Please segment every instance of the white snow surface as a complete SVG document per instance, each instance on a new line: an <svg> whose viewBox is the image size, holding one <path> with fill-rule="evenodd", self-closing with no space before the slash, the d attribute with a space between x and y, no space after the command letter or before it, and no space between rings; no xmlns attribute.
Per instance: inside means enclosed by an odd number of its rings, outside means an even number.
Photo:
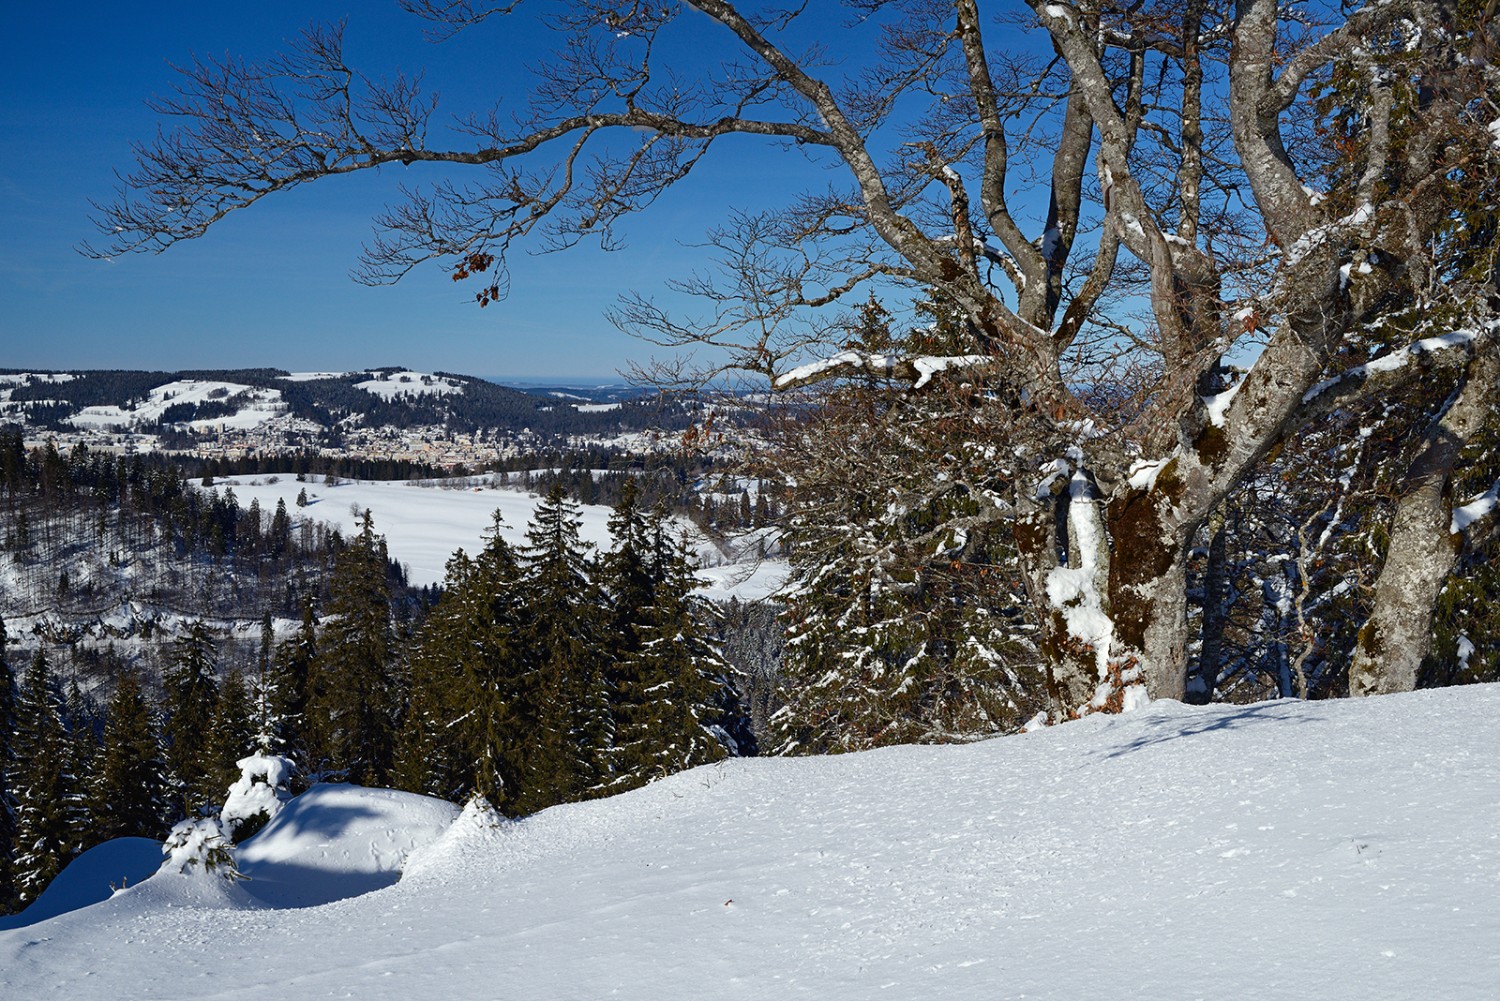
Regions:
<svg viewBox="0 0 1500 1001"><path fill-rule="evenodd" d="M1493 1001L1500 947L1500 685L1354 700L1195 708L1161 701L1126 717L1097 716L1028 734L961 746L909 747L810 759L740 759L691 771L621 796L548 810L524 821L495 824L473 815L413 855L408 877L389 887L315 908L268 909L241 895L197 903L157 877L106 902L0 935L0 997L30 999L387 999L806 998L828 1001L949 998L1114 1001L1177 999Z"/></svg>
<svg viewBox="0 0 1500 1001"><path fill-rule="evenodd" d="M782 388L818 377L827 372L846 367L864 370L876 376L887 374L898 358L881 354L868 354L856 351L847 351L794 368L773 380L774 387ZM988 355L968 355L964 356L919 356L911 359L912 365L919 375L913 386L914 390L924 388L935 375L955 368L960 369L986 365L994 360Z"/></svg>
<svg viewBox="0 0 1500 1001"><path fill-rule="evenodd" d="M1219 393L1211 396L1202 397L1210 424L1215 427L1224 427L1227 410L1238 392L1244 384L1245 379L1241 378L1231 386Z"/></svg>
<svg viewBox="0 0 1500 1001"><path fill-rule="evenodd" d="M1500 500L1500 481L1497 481L1489 490L1466 503L1454 509L1450 525L1450 532L1455 533L1462 532L1476 522L1483 520L1492 516Z"/></svg>
<svg viewBox="0 0 1500 1001"><path fill-rule="evenodd" d="M374 378L355 384L355 387L386 400L402 396L431 395L444 395L463 392L463 384L456 380L432 374L406 371L378 374Z"/></svg>
<svg viewBox="0 0 1500 1001"><path fill-rule="evenodd" d="M287 411L280 390L255 388L247 385L220 381L180 380L154 387L134 410L126 410L116 405L87 406L68 419L68 423L81 428L133 427L156 422L170 406L182 403L200 403L244 394L249 402L232 415L192 422L188 426L236 429L256 427Z"/></svg>
<svg viewBox="0 0 1500 1001"><path fill-rule="evenodd" d="M259 833L234 848L237 866L247 878L243 888L258 901L277 907L306 907L351 897L395 883L409 854L442 836L459 814L459 808L446 801L399 791L340 784L318 784L285 805Z"/></svg>
<svg viewBox="0 0 1500 1001"><path fill-rule="evenodd" d="M1471 344L1479 335L1477 330L1465 329L1421 340L1393 350L1377 357L1362 365L1355 366L1336 376L1316 384L1303 395L1303 402L1308 403L1329 389L1346 380L1361 379L1373 373L1396 371L1404 367L1407 363L1423 354ZM1491 332L1498 328L1490 327Z"/></svg>
<svg viewBox="0 0 1500 1001"><path fill-rule="evenodd" d="M513 545L525 544L525 528L541 498L516 489L486 487L454 489L427 482L345 480L332 487L315 478L302 483L287 475L270 484L269 477L242 476L217 479L215 488L232 487L242 508L257 499L264 515L270 516L281 499L293 519L312 518L338 528L346 537L358 533L361 513L369 509L377 532L385 536L390 556L407 566L410 584L420 586L442 582L447 561L459 547L473 557L483 549L497 508L503 516L502 536ZM786 560L767 560L756 566L736 562L727 566L711 566L709 546L700 553L705 596L721 600L734 595L743 601L761 599L781 585L787 574ZM603 551L610 545L608 522L612 510L605 505L580 506L580 537ZM302 509L295 506L296 496L305 488L311 503Z"/></svg>

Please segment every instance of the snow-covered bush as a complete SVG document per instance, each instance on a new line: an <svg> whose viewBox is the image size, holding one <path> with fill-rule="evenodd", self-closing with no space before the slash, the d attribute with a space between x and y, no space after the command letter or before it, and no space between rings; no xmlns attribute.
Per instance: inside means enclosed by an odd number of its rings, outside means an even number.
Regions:
<svg viewBox="0 0 1500 1001"><path fill-rule="evenodd" d="M231 843L225 838L223 827L217 819L210 817L185 819L174 826L163 845L165 859L159 872L195 875L215 876L231 882L244 878L239 872L234 860Z"/></svg>
<svg viewBox="0 0 1500 1001"><path fill-rule="evenodd" d="M223 828L235 844L256 833L277 814L292 795L289 786L297 768L290 760L278 755L254 754L236 761L242 776L229 787L219 818Z"/></svg>

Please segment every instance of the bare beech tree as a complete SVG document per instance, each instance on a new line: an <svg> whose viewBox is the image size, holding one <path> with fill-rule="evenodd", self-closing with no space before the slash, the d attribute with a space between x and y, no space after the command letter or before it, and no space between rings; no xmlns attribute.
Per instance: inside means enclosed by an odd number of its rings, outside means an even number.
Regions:
<svg viewBox="0 0 1500 1001"><path fill-rule="evenodd" d="M109 243L96 254L162 249L281 189L392 163L472 166L470 184L442 179L380 215L359 276L384 283L431 259L482 282L482 304L506 293L505 253L522 241L549 249L600 237L689 174L727 137L760 137L768 156L804 155L841 169L842 187L804 194L775 215L732 216L710 237L726 273L680 283L707 301L708 315L687 321L638 294L624 300L616 321L659 344L716 347L724 367L763 373L781 390L864 373L926 386L972 382L975 406L1003 409L1006 437L995 441L991 517L1012 519L1029 589L1046 613L1041 640L1057 715L1183 694L1188 640L1185 565L1196 532L1263 457L1310 419L1353 398L1395 391L1415 378L1458 380L1497 334L1494 268L1458 282L1440 254L1461 213L1494 211L1470 199L1493 190L1497 164L1493 9L1469 0L1386 0L1352 8L1316 0L1187 0L1183 3L932 0L846 0L848 32L820 40L809 4L757 9L729 0L580 0L551 9L560 45L517 117L484 111L435 128L436 104L404 75L378 82L346 66L339 28L313 29L293 51L266 66L194 62L160 112L179 126L141 149L122 195L96 218ZM958 355L913 358L843 350L815 311L889 285L934 288L968 315L968 343ZM486 30L521 6L464 0L403 0L438 36ZM699 51L681 67L666 57L686 33ZM1466 394L1434 428L1461 423L1473 402Z"/></svg>

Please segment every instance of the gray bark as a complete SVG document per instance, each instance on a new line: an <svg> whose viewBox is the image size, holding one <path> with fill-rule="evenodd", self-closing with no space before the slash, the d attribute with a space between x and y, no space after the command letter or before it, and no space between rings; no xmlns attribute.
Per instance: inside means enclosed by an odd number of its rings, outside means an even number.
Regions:
<svg viewBox="0 0 1500 1001"><path fill-rule="evenodd" d="M1376 583L1372 613L1360 631L1349 671L1349 694L1362 696L1415 690L1420 665L1431 651L1433 617L1438 597L1462 550L1463 534L1451 531L1454 505L1453 478L1461 453L1495 407L1500 369L1500 356L1490 344L1475 358L1463 386L1449 408L1427 428L1404 480L1406 489L1397 502L1387 555Z"/></svg>

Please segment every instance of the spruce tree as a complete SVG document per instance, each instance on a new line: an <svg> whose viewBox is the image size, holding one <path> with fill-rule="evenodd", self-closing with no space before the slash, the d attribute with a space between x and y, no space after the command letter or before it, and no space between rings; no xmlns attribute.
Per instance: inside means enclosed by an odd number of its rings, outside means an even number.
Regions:
<svg viewBox="0 0 1500 1001"><path fill-rule="evenodd" d="M375 534L369 511L365 511L360 532L336 558L331 580L324 632L321 638L308 700L309 734L314 768L345 774L349 781L369 785L384 785L394 762L394 741L399 692L393 678L395 632L392 621L391 597L386 575L388 560L384 539Z"/></svg>
<svg viewBox="0 0 1500 1001"><path fill-rule="evenodd" d="M99 732L96 726L96 716L91 700L85 696L75 678L70 678L65 688L63 707L64 726L67 733L66 758L67 781L69 792L66 800L68 823L73 839L69 847L70 854L77 855L103 840L96 832L96 820L89 790L93 781L99 752Z"/></svg>
<svg viewBox="0 0 1500 1001"><path fill-rule="evenodd" d="M1036 661L1014 619L1023 602L1012 544L1001 527L977 523L961 531L943 527L976 516L985 507L973 495L974 472L989 463L968 438L954 434L973 420L968 397L894 392L876 373L865 373L824 396L817 409L787 428L781 442L799 487L786 538L791 556L791 583L782 596L787 626L780 707L772 718L771 744L780 753L813 753L860 749L894 743L953 740L1018 729L1040 708L1045 693L1039 678L1021 665ZM931 324L893 339L887 315L874 302L862 310L854 326L854 347L913 355L952 355L965 338L963 315L939 295L918 305ZM933 489L930 458L943 456L942 489Z"/></svg>
<svg viewBox="0 0 1500 1001"><path fill-rule="evenodd" d="M198 620L174 643L169 667L163 677L166 699L167 760L180 812L187 817L212 799L206 767L210 728L220 689L216 678L217 649L209 628Z"/></svg>
<svg viewBox="0 0 1500 1001"><path fill-rule="evenodd" d="M612 742L605 671L607 666L600 599L587 555L589 546L579 539L578 506L568 499L558 483L536 509L526 532L528 543L521 551L522 585L529 615L524 640L527 652L517 699L521 713L532 733L519 780L521 787L508 802L521 814L580 797L597 787L608 771L608 750Z"/></svg>
<svg viewBox="0 0 1500 1001"><path fill-rule="evenodd" d="M15 869L18 901L24 905L35 899L71 859L70 847L75 839L69 824L69 786L67 764L67 737L44 650L39 648L24 675L18 696L13 787L17 808L17 842Z"/></svg>
<svg viewBox="0 0 1500 1001"><path fill-rule="evenodd" d="M308 767L307 708L311 675L318 656L317 630L318 622L313 599L310 595L304 600L301 623L297 632L291 639L277 646L271 674L272 678L269 694L270 710L276 741L274 749L286 755L303 767Z"/></svg>
<svg viewBox="0 0 1500 1001"><path fill-rule="evenodd" d="M220 688L210 723L208 738L203 747L204 758L201 769L203 784L198 797L204 803L221 803L226 789L241 776L238 761L256 751L255 728L253 723L251 697L239 669L229 671Z"/></svg>
<svg viewBox="0 0 1500 1001"><path fill-rule="evenodd" d="M471 758L462 734L452 734L467 721L467 693L462 686L463 673L460 662L468 651L468 624L461 613L473 563L461 548L447 561L442 595L420 626L409 656L410 697L397 743L394 784L399 789L458 800L471 780Z"/></svg>
<svg viewBox="0 0 1500 1001"><path fill-rule="evenodd" d="M160 838L164 832L169 799L166 765L160 734L159 715L142 690L138 676L130 669L121 671L107 708L102 748L91 791L96 835L101 841L121 837Z"/></svg>
<svg viewBox="0 0 1500 1001"><path fill-rule="evenodd" d="M518 812L511 802L524 786L531 726L520 710L529 654L522 640L527 632L526 607L518 587L519 569L515 554L500 534L499 512L485 549L472 561L460 550L448 564L443 597L430 614L415 640L411 657L411 701L401 742L400 769L402 787L461 801L477 791L503 812Z"/></svg>
<svg viewBox="0 0 1500 1001"><path fill-rule="evenodd" d="M615 584L617 632L630 640L616 663L613 702L615 726L608 791L622 791L687 768L720 759L726 755L726 734L715 722L729 670L708 635L709 611L694 593L696 582L690 557L672 534L666 512L658 512L641 522L642 558L637 572L606 579ZM619 604L619 596L628 594L637 574L650 588L627 607ZM621 557L627 549L617 537L612 557ZM620 572L626 569L623 559L609 560Z"/></svg>
<svg viewBox="0 0 1500 1001"><path fill-rule="evenodd" d="M275 712L275 638L271 617L269 612L262 617L260 642L257 656L255 674L248 684L251 725L255 738L255 747L259 752L267 754L282 747L278 735L278 722Z"/></svg>

